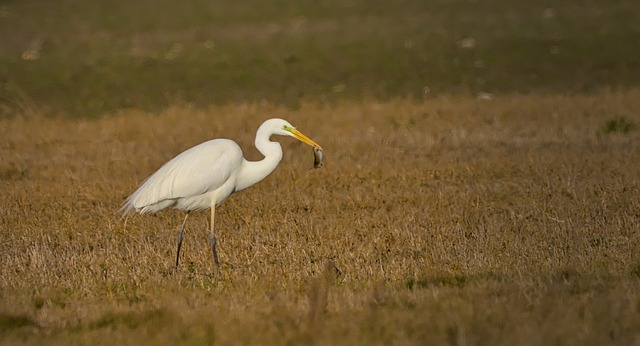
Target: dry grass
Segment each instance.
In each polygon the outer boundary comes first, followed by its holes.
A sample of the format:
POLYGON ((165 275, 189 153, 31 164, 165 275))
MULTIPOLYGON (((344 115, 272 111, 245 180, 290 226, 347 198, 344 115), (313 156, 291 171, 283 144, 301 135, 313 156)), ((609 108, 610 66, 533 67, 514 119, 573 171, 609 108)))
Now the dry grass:
POLYGON ((92 121, 42 118, 0 120, 0 232, 0 343, 67 344, 209 343, 240 344, 640 344, 640 244, 639 155, 640 90, 622 92, 603 91, 591 96, 502 96, 486 102, 464 97, 442 97, 425 101, 351 102, 331 106, 305 105, 295 111, 262 103, 195 110, 181 105, 158 114, 127 111, 92 121), (314 171, 311 149, 286 139, 284 160, 274 174, 258 185, 234 196, 218 210, 217 224, 221 243, 222 274, 216 277, 207 242, 206 214, 192 218, 183 249, 185 256, 177 273, 172 268, 178 226, 183 215, 175 211, 123 219, 116 214, 121 202, 151 171, 182 150, 209 138, 226 136, 237 140, 253 160, 258 157, 251 145, 258 124, 268 116, 286 117, 325 148, 326 166, 314 171), (629 126, 613 127, 607 124, 620 121, 629 126))

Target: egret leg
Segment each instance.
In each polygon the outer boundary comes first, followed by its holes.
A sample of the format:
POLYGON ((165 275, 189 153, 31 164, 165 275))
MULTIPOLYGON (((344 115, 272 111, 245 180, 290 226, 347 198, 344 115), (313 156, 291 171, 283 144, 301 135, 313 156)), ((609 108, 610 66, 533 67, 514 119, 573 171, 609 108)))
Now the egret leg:
POLYGON ((215 203, 212 203, 211 210, 210 234, 210 242, 212 249, 215 264, 218 269, 219 267, 219 263, 216 245, 217 241, 214 233, 214 229, 215 209, 215 203))
POLYGON ((178 235, 178 242, 176 259, 176 263, 175 265, 176 269, 178 268, 180 256, 180 252, 182 243, 183 240, 185 227, 187 219, 190 213, 191 212, 187 211, 178 235))

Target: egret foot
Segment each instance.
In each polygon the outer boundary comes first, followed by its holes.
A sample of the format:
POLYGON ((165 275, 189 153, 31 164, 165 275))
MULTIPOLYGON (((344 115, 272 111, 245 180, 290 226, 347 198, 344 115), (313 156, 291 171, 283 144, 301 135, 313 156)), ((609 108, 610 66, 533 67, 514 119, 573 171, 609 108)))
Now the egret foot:
POLYGON ((179 232, 178 239, 177 253, 176 256, 175 269, 177 270, 179 265, 180 253, 182 243, 184 235, 184 231, 182 228, 179 232))
POLYGON ((210 243, 211 245, 214 258, 214 261, 217 268, 219 269, 219 261, 217 251, 217 246, 216 248, 217 241, 215 236, 212 232, 210 235, 210 243))
POLYGON ((181 247, 184 235, 185 225, 186 227, 186 222, 190 213, 189 210, 186 214, 180 229, 178 236, 178 242, 176 258, 175 267, 177 271, 177 269, 179 264, 180 254, 181 247))

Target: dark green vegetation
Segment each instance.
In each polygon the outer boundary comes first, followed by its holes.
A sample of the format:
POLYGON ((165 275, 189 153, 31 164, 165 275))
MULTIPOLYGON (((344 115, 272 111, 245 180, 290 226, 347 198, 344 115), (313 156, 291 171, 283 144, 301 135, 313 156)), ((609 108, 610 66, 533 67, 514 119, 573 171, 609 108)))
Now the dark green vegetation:
POLYGON ((422 98, 424 94, 528 92, 555 93, 589 92, 605 87, 639 86, 640 75, 640 8, 635 0, 508 1, 504 0, 364 1, 223 1, 195 0, 186 2, 169 0, 148 1, 112 0, 85 1, 63 0, 52 2, 27 0, 3 2, 0 6, 0 115, 12 115, 34 111, 75 116, 93 116, 123 108, 158 110, 179 101, 202 105, 265 100, 295 106, 301 101, 332 101, 337 99, 370 97, 384 99, 396 96, 422 98))

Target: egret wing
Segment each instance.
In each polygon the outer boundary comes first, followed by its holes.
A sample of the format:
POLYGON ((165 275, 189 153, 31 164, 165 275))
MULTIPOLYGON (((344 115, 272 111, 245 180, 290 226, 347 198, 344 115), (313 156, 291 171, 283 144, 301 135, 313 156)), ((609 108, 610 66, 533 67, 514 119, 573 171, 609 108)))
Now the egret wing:
POLYGON ((168 162, 152 175, 127 199, 123 208, 125 212, 134 208, 142 212, 154 212, 167 207, 173 205, 176 199, 200 195, 218 188, 223 185, 240 166, 243 159, 240 147, 232 140, 218 139, 205 142, 189 149, 180 154, 168 162))

